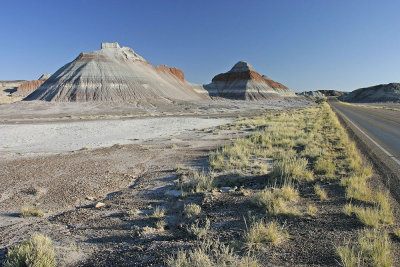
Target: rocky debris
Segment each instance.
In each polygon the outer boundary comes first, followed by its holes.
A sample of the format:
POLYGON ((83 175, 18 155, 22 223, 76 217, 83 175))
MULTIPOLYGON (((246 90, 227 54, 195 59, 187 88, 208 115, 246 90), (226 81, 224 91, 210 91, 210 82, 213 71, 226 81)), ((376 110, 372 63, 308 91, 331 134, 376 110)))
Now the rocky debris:
POLYGON ((343 101, 361 103, 387 102, 395 102, 400 103, 400 83, 391 83, 387 84, 382 84, 365 88, 361 88, 353 91, 345 95, 340 96, 339 99, 343 101))
POLYGON ((171 103, 171 100, 184 100, 188 101, 204 99, 207 97, 196 92, 190 85, 184 81, 184 73, 175 68, 161 67, 155 68, 141 56, 136 53, 129 47, 120 47, 118 43, 102 43, 100 50, 86 53, 82 53, 73 61, 62 67, 35 91, 24 100, 39 100, 64 102, 87 101, 131 102, 155 100, 163 102, 171 103))
POLYGON ((166 65, 158 65, 154 67, 156 68, 156 69, 167 72, 177 77, 179 80, 184 81, 184 74, 180 69, 173 67, 171 67, 171 68, 166 65))
POLYGON ((240 61, 233 66, 233 67, 230 71, 216 75, 212 80, 212 83, 204 86, 211 96, 221 97, 233 99, 255 100, 270 99, 279 99, 285 96, 296 96, 290 89, 283 85, 270 79, 269 77, 260 75, 250 64, 245 61, 240 61))

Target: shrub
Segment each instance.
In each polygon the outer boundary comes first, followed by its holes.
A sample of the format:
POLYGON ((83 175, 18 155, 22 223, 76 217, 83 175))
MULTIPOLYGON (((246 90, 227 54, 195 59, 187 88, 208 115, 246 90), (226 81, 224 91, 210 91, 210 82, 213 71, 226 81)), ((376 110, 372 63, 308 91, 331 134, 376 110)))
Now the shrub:
POLYGON ((152 217, 155 218, 161 218, 165 216, 165 209, 163 208, 158 207, 160 206, 156 206, 153 212, 152 217))
POLYGON ((22 207, 21 212, 21 217, 31 217, 29 216, 38 217, 43 217, 44 215, 43 211, 41 209, 31 206, 24 206, 26 207, 22 207))
POLYGON ((318 210, 319 209, 315 206, 311 204, 307 206, 307 211, 306 213, 311 216, 315 216, 318 210))
POLYGON ((4 263, 4 267, 26 266, 49 267, 55 267, 56 263, 54 255, 54 251, 51 245, 51 241, 48 237, 38 234, 34 234, 28 239, 21 242, 21 244, 14 248, 9 250, 7 257, 7 261, 4 263))
POLYGON ((252 202, 256 205, 260 207, 265 208, 267 213, 272 215, 283 214, 299 215, 299 213, 294 205, 298 198, 299 192, 291 185, 285 185, 281 188, 267 188, 260 192, 256 193, 252 199, 252 202))
POLYGON ((319 157, 316 162, 314 168, 315 173, 318 174, 326 175, 326 176, 331 178, 334 177, 336 168, 335 164, 332 159, 327 158, 323 157, 319 157))
POLYGON ((199 215, 201 212, 201 207, 199 205, 192 203, 184 205, 184 212, 186 217, 191 218, 191 217, 199 215))
POLYGON ((204 225, 205 226, 201 226, 199 220, 197 220, 189 226, 187 228, 188 233, 193 236, 197 238, 197 239, 201 239, 206 236, 210 228, 210 226, 211 224, 209 219, 206 219, 204 225))
POLYGON ((283 230, 285 229, 281 226, 275 221, 267 222, 265 220, 261 220, 256 222, 253 222, 248 230, 245 235, 245 241, 248 247, 251 247, 255 245, 265 244, 267 243, 276 246, 282 243, 288 236, 287 232, 283 230))
POLYGON ((158 220, 155 224, 156 228, 159 229, 164 229, 166 225, 166 224, 165 220, 158 220))
POLYGON ((349 199, 354 199, 365 202, 369 203, 373 203, 374 202, 373 197, 374 195, 367 182, 366 178, 360 175, 355 175, 348 178, 346 178, 342 179, 341 184, 343 186, 347 186, 346 189, 346 198, 349 199))
POLYGON ((178 184, 178 188, 184 190, 184 191, 195 192, 204 192, 212 190, 214 187, 214 175, 212 174, 206 174, 203 169, 203 171, 201 172, 190 170, 185 174, 182 174, 180 178, 180 182, 178 184))
POLYGON ((308 160, 304 158, 290 157, 292 158, 285 158, 276 162, 274 165, 272 172, 272 176, 279 179, 283 181, 291 181, 292 179, 300 181, 304 180, 309 181, 313 180, 312 174, 308 169, 307 171, 308 160))

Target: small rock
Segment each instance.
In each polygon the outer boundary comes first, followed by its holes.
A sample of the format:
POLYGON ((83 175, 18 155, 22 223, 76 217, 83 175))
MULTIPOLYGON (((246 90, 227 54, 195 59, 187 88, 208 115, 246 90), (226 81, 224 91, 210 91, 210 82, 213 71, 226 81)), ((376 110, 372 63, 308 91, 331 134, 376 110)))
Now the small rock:
POLYGON ((94 197, 90 196, 86 196, 86 199, 92 201, 95 199, 94 197))
POLYGON ((100 208, 105 206, 105 203, 99 202, 97 202, 95 206, 95 208, 100 208))

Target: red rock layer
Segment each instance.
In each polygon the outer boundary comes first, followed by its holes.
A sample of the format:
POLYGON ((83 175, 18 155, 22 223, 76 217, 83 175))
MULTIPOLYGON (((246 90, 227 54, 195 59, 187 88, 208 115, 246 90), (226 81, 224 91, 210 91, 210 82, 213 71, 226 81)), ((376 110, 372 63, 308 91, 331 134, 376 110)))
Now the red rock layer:
POLYGON ((212 80, 212 82, 231 82, 241 80, 251 80, 256 82, 267 83, 266 81, 261 75, 254 71, 247 71, 243 72, 232 72, 222 73, 215 76, 212 80))
POLYGON ((289 88, 278 82, 271 80, 265 80, 266 82, 270 87, 275 89, 276 88, 285 89, 289 89, 289 88))
POLYGON ((44 80, 31 80, 33 81, 29 81, 22 84, 17 88, 17 91, 25 91, 25 92, 37 90, 36 89, 46 81, 44 80))
POLYGON ((180 69, 173 67, 171 68, 166 65, 159 65, 155 66, 156 69, 164 71, 169 73, 173 75, 179 79, 179 80, 184 81, 184 74, 180 69))

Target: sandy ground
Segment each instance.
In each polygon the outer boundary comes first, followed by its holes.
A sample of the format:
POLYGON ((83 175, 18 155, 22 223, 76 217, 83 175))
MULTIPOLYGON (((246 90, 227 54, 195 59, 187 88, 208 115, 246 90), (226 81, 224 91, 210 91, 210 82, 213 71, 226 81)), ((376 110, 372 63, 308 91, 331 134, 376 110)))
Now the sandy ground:
POLYGON ((167 117, 163 118, 151 118, 107 120, 64 122, 19 124, 8 124, 0 126, 0 153, 3 158, 18 157, 52 154, 67 152, 83 149, 91 149, 111 146, 117 144, 129 144, 137 142, 139 140, 145 140, 162 137, 171 137, 184 131, 212 127, 230 122, 232 120, 226 118, 214 119, 187 117, 167 117))
POLYGON ((289 98, 285 101, 279 100, 257 101, 249 102, 245 101, 225 100, 201 101, 187 102, 177 101, 172 103, 149 101, 144 102, 126 103, 88 102, 56 102, 34 101, 25 101, 8 104, 0 104, 0 123, 5 123, 45 121, 55 121, 87 120, 146 117, 153 116, 219 116, 235 116, 238 114, 243 114, 255 112, 262 110, 281 110, 291 108, 297 108, 311 105, 311 102, 303 98, 289 98))

